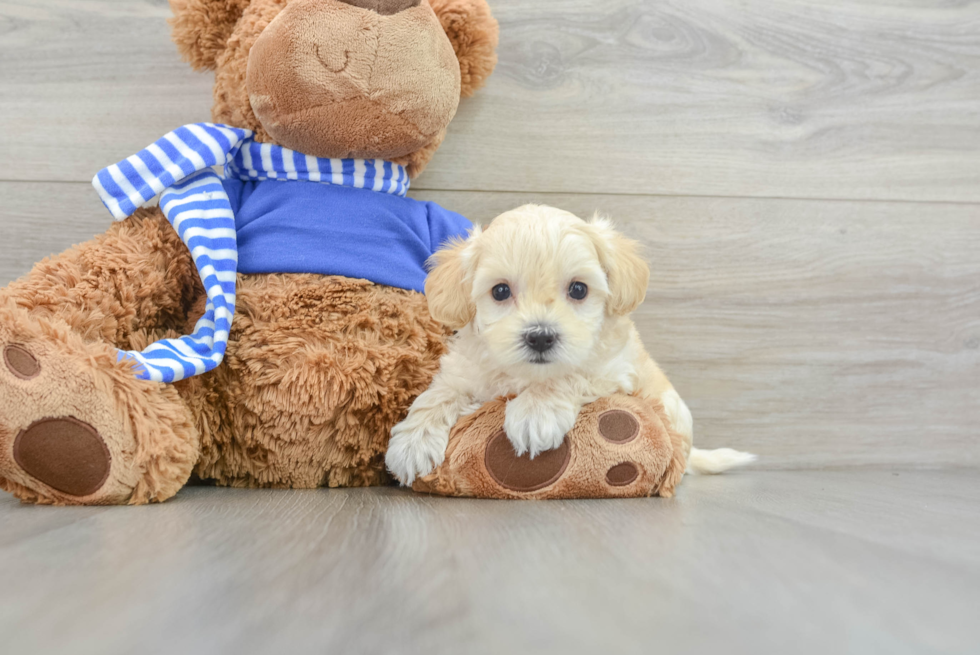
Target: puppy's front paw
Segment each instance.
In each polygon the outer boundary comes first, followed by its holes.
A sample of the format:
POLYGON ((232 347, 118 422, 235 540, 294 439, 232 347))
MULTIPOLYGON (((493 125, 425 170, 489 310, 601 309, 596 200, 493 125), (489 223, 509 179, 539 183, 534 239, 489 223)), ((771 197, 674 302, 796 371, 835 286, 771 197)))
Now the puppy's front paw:
POLYGON ((574 426, 578 412, 571 403, 552 399, 544 400, 535 398, 529 394, 523 393, 507 403, 505 414, 504 429, 517 454, 522 455, 527 452, 532 459, 540 453, 560 446, 566 434, 574 426))
POLYGON ((423 425, 410 425, 410 420, 406 420, 393 428, 385 460, 388 469, 404 486, 411 486, 415 479, 426 475, 443 462, 449 439, 449 432, 423 425))

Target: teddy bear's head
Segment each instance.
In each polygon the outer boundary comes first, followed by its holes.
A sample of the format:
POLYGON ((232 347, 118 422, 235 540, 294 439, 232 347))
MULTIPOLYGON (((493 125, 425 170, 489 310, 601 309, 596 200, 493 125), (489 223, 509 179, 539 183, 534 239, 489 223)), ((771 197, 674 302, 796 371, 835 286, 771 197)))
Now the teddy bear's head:
POLYGON ((484 83, 496 64, 497 24, 484 0, 171 0, 173 38, 183 56, 197 69, 215 69, 213 121, 253 130, 258 141, 274 143, 315 157, 387 159, 406 166, 411 177, 419 174, 437 149, 456 110, 460 96, 469 96, 484 83))

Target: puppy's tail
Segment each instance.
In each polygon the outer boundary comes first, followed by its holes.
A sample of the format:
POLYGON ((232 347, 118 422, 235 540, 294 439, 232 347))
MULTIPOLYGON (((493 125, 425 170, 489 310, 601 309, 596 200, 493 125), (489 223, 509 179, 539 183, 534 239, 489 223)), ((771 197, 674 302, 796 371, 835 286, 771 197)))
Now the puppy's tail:
POLYGON ((729 448, 723 448, 711 450, 698 449, 692 447, 689 456, 687 466, 687 473, 692 473, 704 475, 712 475, 721 473, 729 469, 749 464, 757 460, 757 456, 751 453, 737 451, 729 448))

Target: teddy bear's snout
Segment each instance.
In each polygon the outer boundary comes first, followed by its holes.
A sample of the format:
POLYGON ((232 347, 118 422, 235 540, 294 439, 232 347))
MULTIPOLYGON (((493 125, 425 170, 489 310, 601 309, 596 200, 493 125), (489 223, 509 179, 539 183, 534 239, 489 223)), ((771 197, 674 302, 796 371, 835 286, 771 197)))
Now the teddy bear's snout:
POLYGON ((392 15, 417 6, 421 3, 421 0, 338 0, 342 3, 361 8, 370 10, 382 15, 392 15))

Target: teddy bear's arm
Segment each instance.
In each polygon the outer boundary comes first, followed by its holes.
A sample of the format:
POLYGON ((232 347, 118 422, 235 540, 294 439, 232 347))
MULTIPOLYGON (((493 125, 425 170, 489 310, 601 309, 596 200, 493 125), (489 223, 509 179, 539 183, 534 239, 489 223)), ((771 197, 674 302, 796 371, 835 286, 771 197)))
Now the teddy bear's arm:
POLYGON ((188 311, 198 298, 203 298, 203 291, 189 251, 159 209, 139 209, 130 219, 112 224, 107 232, 51 258, 38 262, 30 273, 0 290, 0 301, 11 301, 34 316, 63 321, 84 338, 106 342, 118 348, 142 348, 155 330, 183 330, 188 319, 188 311))

